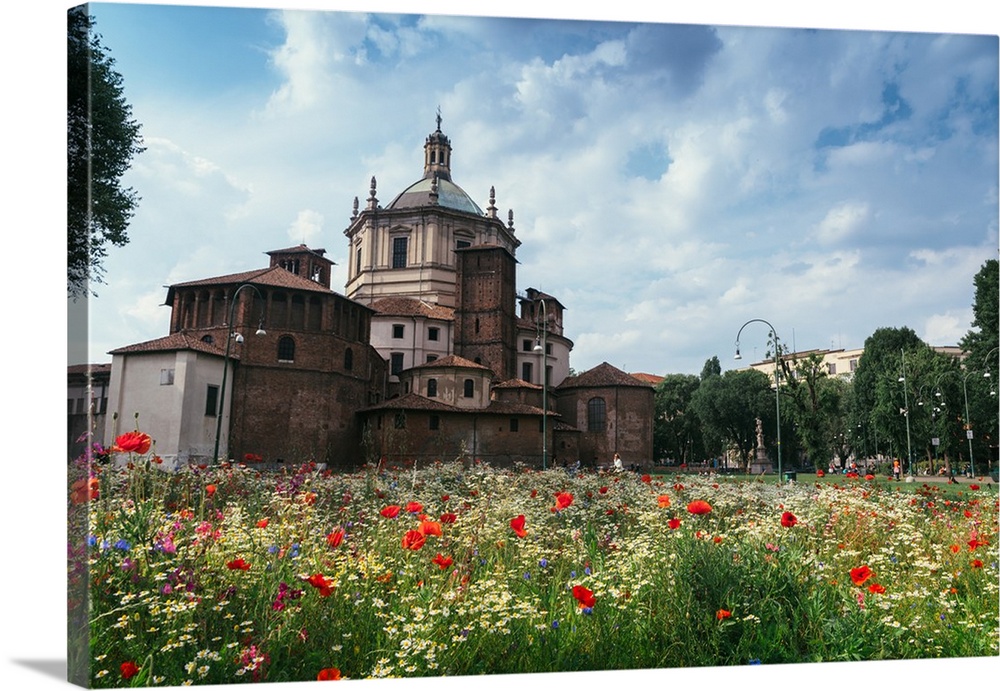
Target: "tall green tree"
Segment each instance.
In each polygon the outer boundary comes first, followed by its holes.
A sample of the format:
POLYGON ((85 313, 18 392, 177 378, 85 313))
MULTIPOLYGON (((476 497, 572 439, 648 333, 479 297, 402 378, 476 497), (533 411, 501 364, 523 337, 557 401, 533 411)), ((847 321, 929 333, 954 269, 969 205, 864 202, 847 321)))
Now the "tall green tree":
POLYGON ((737 448, 743 462, 748 468, 756 446, 756 427, 758 418, 762 421, 766 443, 775 441, 773 434, 775 417, 774 395, 769 377, 759 370, 728 370, 722 376, 710 376, 703 380, 692 397, 692 408, 701 420, 709 452, 717 452, 726 447, 737 448))
POLYGON ((655 392, 654 444, 654 457, 658 459, 666 459, 679 463, 690 463, 705 457, 701 422, 691 407, 691 399, 701 383, 698 376, 685 374, 669 374, 657 386, 655 392))
POLYGON ((76 299, 91 292, 90 283, 103 282, 103 262, 109 245, 122 246, 128 243, 127 229, 140 198, 134 189, 121 187, 121 179, 129 167, 134 156, 142 152, 140 128, 125 97, 122 76, 114 70, 114 62, 93 29, 94 21, 83 4, 68 11, 67 57, 68 77, 67 140, 68 166, 68 294, 76 299))
POLYGON ((1000 262, 994 258, 984 264, 974 278, 973 327, 963 338, 959 344, 967 354, 967 360, 973 369, 983 370, 987 365, 995 373, 998 369, 1000 334, 1000 262))
POLYGON ((801 445, 808 460, 818 467, 824 467, 834 455, 846 456, 845 447, 850 447, 851 436, 845 435, 844 400, 846 383, 830 377, 820 354, 812 353, 803 358, 782 358, 781 363, 783 379, 782 396, 784 402, 783 417, 794 426, 795 437, 801 445))

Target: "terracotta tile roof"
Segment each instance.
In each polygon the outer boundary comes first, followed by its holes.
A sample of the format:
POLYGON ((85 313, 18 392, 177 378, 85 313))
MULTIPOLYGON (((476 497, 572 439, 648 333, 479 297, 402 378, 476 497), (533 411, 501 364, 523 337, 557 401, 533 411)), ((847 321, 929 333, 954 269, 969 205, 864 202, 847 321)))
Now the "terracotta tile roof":
POLYGON ((489 368, 456 355, 451 355, 433 361, 419 364, 409 369, 419 369, 446 368, 450 367, 454 368, 473 369, 491 371, 489 368))
POLYGON ((292 247, 265 252, 267 255, 301 253, 309 253, 325 259, 326 250, 318 248, 310 248, 303 244, 299 244, 299 245, 292 247))
POLYGON ((375 301, 370 307, 380 315, 393 316, 420 316, 447 321, 454 321, 454 312, 453 308, 428 303, 414 298, 398 297, 387 297, 375 301))
POLYGON ((259 269, 175 284, 169 286, 167 304, 172 303, 172 294, 175 289, 180 288, 219 286, 247 283, 274 288, 284 288, 328 294, 338 294, 323 285, 299 276, 279 267, 271 267, 263 269, 259 269))
MULTIPOLYGON (((544 413, 542 408, 518 402, 508 401, 493 400, 483 412, 492 414, 509 415, 536 415, 540 416, 544 413)), ((549 410, 549 417, 554 418, 559 415, 554 412, 549 410)))
POLYGON ((540 385, 534 384, 518 378, 514 378, 506 381, 495 384, 492 388, 509 389, 525 388, 529 389, 538 390, 544 388, 540 385))
POLYGON ((649 384, 655 387, 664 380, 664 377, 658 375, 646 373, 631 373, 632 376, 641 381, 649 384))
POLYGON ((651 384, 640 380, 629 374, 612 366, 608 362, 604 362, 599 365, 579 375, 567 378, 557 387, 558 389, 575 388, 605 387, 611 386, 648 387, 652 388, 651 384))
POLYGON ((379 410, 417 410, 447 412, 464 412, 464 409, 449 405, 411 392, 397 397, 386 400, 364 409, 359 412, 367 412, 379 410))
MULTIPOLYGON (((224 357, 225 350, 216 345, 207 343, 184 332, 176 332, 167 336, 152 340, 122 347, 109 351, 111 355, 159 352, 165 352, 183 350, 191 350, 224 357)), ((239 359, 237 355, 230 352, 230 359, 239 359)))

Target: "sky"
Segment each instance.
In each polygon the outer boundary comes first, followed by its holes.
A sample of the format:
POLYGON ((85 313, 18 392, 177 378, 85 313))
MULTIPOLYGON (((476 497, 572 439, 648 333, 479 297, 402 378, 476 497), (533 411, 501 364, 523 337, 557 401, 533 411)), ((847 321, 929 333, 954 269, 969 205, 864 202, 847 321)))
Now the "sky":
MULTIPOLYGON (((956 345, 972 324, 973 276, 998 248, 997 37, 890 30, 820 30, 644 21, 486 17, 92 3, 97 30, 114 58, 146 146, 123 181, 142 196, 124 248, 112 250, 90 311, 89 361, 108 362, 111 349, 167 334, 166 285, 267 266, 266 251, 300 243, 325 249, 335 263, 332 288, 343 293, 347 262, 346 229, 355 196, 364 204, 373 175, 382 205, 422 176, 423 144, 440 109, 443 132, 452 139, 452 179, 485 209, 493 186, 502 217, 512 208, 519 247, 517 287, 545 290, 566 306, 565 333, 574 343, 570 366, 581 372, 605 361, 629 372, 696 373, 714 355, 729 369, 739 327, 752 318, 769 322, 789 349, 858 348, 877 328, 908 326, 930 345, 956 345)), ((760 323, 743 331, 740 351, 752 361, 766 357, 769 327, 760 323)))
MULTIPOLYGON (((898 13, 898 3, 846 0, 835 3, 711 0, 657 7, 645 0, 602 3, 513 0, 480 4, 450 0, 245 0, 212 0, 215 5, 429 13, 426 19, 351 16, 315 21, 250 12, 201 11, 197 22, 179 23, 188 12, 161 12, 137 24, 124 11, 99 13, 98 27, 117 62, 148 146, 128 177, 143 198, 126 247, 111 252, 107 281, 89 307, 88 360, 107 361, 107 350, 167 333, 166 284, 265 265, 265 251, 305 240, 323 246, 343 270, 346 228, 354 195, 364 199, 374 174, 382 203, 421 175, 421 148, 439 106, 453 146, 455 180, 482 206, 494 184, 500 209, 513 208, 521 247, 518 286, 543 288, 563 301, 578 371, 606 361, 631 371, 696 373, 713 354, 729 367, 736 333, 747 319, 764 318, 799 348, 859 345, 879 326, 907 325, 932 343, 954 343, 970 326, 973 276, 984 261, 997 256, 997 10, 978 0, 923 3, 898 13), (451 15, 497 14, 570 20, 553 23, 455 21, 451 15), (686 30, 626 24, 632 21, 691 24, 686 30), (747 26, 824 28, 811 32, 740 29, 747 26), (988 39, 928 33, 988 34, 988 39)), ((34 0, 9 6, 0 69, 4 70, 4 193, 3 353, 7 371, 4 523, 13 567, 0 570, 2 591, 31 596, 6 599, 0 672, 13 688, 65 688, 65 472, 62 435, 66 359, 82 329, 64 313, 65 0, 34 0)), ((580 688, 738 685, 749 690, 808 684, 816 690, 913 683, 916 688, 996 676, 1000 657, 946 661, 890 662, 763 667, 590 673, 559 678, 580 688)), ((766 349, 767 329, 753 323, 741 336, 743 359, 766 349)), ((405 689, 467 689, 466 679, 406 681, 405 689)), ((552 688, 553 675, 527 675, 516 682, 526 688, 552 688)), ((365 681, 372 690, 398 682, 365 681)))

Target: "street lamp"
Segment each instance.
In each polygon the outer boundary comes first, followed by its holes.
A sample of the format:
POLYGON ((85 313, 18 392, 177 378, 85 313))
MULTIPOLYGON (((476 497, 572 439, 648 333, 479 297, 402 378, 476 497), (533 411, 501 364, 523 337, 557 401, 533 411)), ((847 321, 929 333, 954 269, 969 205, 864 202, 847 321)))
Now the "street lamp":
MULTIPOLYGON (((971 418, 970 419, 967 386, 967 379, 974 372, 968 371, 962 378, 965 412, 965 425, 966 437, 968 442, 970 470, 973 476, 975 476, 975 469, 973 455, 973 436, 971 418)), ((941 379, 950 374, 958 374, 956 371, 942 373, 937 379, 935 386, 936 389, 941 379)), ((939 389, 935 395, 940 398, 943 398, 939 389)), ((989 377, 989 372, 985 372, 982 376, 989 377)))
POLYGON ((774 371, 775 381, 776 409, 778 478, 779 484, 782 480, 781 430, 780 419, 780 393, 779 370, 779 352, 778 337, 774 328, 770 323, 763 319, 755 318, 744 323, 739 329, 736 340, 736 351, 734 359, 738 360, 742 359, 739 349, 740 337, 743 329, 748 325, 755 322, 759 322, 765 324, 771 329, 771 333, 774 339, 774 361, 775 367, 774 371))
MULTIPOLYGON (((226 325, 227 333, 222 382, 219 397, 219 405, 217 413, 217 421, 213 457, 213 461, 218 461, 219 455, 219 447, 224 407, 226 385, 231 344, 234 339, 238 343, 243 343, 243 336, 232 330, 238 294, 245 288, 251 288, 263 303, 264 297, 257 288, 251 284, 246 283, 237 287, 233 294, 229 314, 229 319, 226 325)), ((262 327, 263 321, 263 312, 256 335, 260 336, 267 335, 262 327)))
POLYGON ((537 313, 535 318, 536 326, 536 343, 532 351, 541 354, 541 362, 540 375, 542 380, 543 394, 543 403, 542 428, 543 442, 542 446, 543 456, 543 470, 547 469, 547 388, 548 384, 546 375, 548 316, 546 304, 543 298, 538 298, 543 311, 543 324, 541 332, 541 340, 540 344, 537 334, 538 322, 537 313))
POLYGON ((905 352, 901 348, 902 366, 902 376, 898 378, 898 381, 903 383, 904 397, 904 407, 901 411, 905 416, 907 440, 907 447, 909 474, 912 478, 913 474, 913 462, 911 446, 911 439, 909 409, 905 360, 905 352))

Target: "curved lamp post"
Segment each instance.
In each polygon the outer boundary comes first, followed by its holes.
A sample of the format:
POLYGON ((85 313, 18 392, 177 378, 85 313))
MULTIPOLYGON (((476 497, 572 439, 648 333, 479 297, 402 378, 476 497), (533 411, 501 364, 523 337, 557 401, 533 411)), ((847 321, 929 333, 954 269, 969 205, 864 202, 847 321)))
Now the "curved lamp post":
POLYGON ((756 318, 747 321, 739 329, 736 340, 736 350, 734 359, 738 360, 742 359, 739 348, 741 332, 748 325, 755 322, 759 322, 765 324, 771 329, 771 333, 774 339, 774 348, 775 352, 774 359, 775 368, 774 373, 775 379, 777 443, 778 481, 781 484, 782 478, 781 430, 780 419, 780 391, 779 368, 779 352, 778 337, 773 325, 763 319, 756 318))
MULTIPOLYGON (((546 372, 547 352, 547 341, 548 319, 547 307, 543 298, 539 298, 543 312, 543 324, 541 334, 541 343, 536 335, 536 343, 533 348, 533 352, 539 353, 541 357, 540 375, 542 380, 543 392, 543 404, 542 427, 543 442, 542 446, 543 456, 543 470, 547 469, 547 388, 548 386, 546 372)), ((536 315, 536 334, 537 330, 538 320, 536 315)))
MULTIPOLYGON (((248 282, 237 287, 233 294, 227 325, 227 334, 222 382, 219 397, 219 404, 213 456, 213 461, 217 462, 219 457, 219 448, 224 407, 226 386, 231 344, 234 339, 239 343, 243 343, 243 336, 233 331, 233 324, 238 295, 243 289, 250 288, 264 302, 264 297, 256 287, 248 282)), ((262 327, 263 319, 262 315, 260 324, 256 332, 258 336, 267 335, 262 327)))
MULTIPOLYGON (((968 443, 970 469, 973 476, 975 476, 975 468, 973 456, 973 436, 971 418, 970 419, 967 386, 968 377, 975 372, 969 371, 963 376, 960 375, 962 380, 965 412, 965 430, 968 443)), ((943 373, 938 377, 935 383, 935 396, 939 398, 943 398, 938 385, 941 379, 952 374, 959 374, 957 371, 943 373)), ((989 372, 983 374, 984 377, 989 377, 989 372)))

